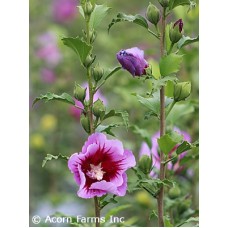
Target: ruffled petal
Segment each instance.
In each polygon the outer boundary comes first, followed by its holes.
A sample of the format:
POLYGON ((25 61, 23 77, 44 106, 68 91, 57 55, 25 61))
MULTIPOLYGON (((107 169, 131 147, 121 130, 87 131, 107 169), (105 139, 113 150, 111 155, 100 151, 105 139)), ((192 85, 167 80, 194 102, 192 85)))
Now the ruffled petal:
POLYGON ((122 177, 123 179, 123 181, 122 185, 117 188, 117 194, 116 195, 120 196, 124 196, 126 194, 127 188, 127 177, 126 173, 123 173, 122 177))

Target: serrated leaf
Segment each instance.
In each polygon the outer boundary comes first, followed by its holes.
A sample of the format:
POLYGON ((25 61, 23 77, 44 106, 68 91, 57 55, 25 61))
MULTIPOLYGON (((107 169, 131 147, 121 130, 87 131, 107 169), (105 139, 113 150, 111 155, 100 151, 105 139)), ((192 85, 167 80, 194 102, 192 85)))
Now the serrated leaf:
POLYGON ((162 86, 166 86, 167 82, 172 81, 170 82, 176 81, 178 80, 176 76, 172 75, 173 76, 167 76, 163 78, 157 79, 152 78, 151 80, 152 82, 152 91, 155 92, 161 88, 162 86))
POLYGON ((109 24, 108 28, 108 32, 110 31, 111 27, 115 24, 119 22, 131 22, 139 25, 147 29, 148 29, 148 24, 145 18, 138 14, 134 16, 135 15, 127 15, 123 13, 118 13, 116 18, 112 20, 113 21, 109 24))
MULTIPOLYGON (((139 102, 149 109, 152 113, 152 115, 157 116, 159 119, 160 115, 160 94, 158 90, 157 92, 153 93, 153 97, 151 98, 145 98, 137 94, 131 94, 135 96, 136 96, 139 102)), ((165 106, 167 107, 173 100, 169 98, 166 97, 165 102, 165 106)))
POLYGON ((104 5, 95 5, 95 7, 91 15, 90 20, 90 24, 89 24, 91 29, 96 29, 99 25, 104 19, 108 14, 111 8, 104 5))
POLYGON ((53 159, 58 160, 56 159, 60 159, 59 158, 67 161, 69 158, 70 157, 61 154, 57 155, 56 156, 51 154, 47 154, 42 163, 42 167, 44 167, 48 161, 51 161, 53 159))
POLYGON ((82 64, 84 63, 87 57, 90 53, 92 49, 92 46, 88 44, 80 38, 78 37, 74 37, 76 38, 70 37, 72 38, 62 38, 63 44, 67 46, 73 50, 78 56, 82 64))
POLYGON ((119 127, 124 125, 122 123, 118 123, 116 124, 112 124, 104 126, 105 125, 99 125, 96 129, 97 132, 104 132, 110 135, 115 137, 115 135, 112 131, 112 129, 118 127, 119 127))
POLYGON ((163 77, 166 76, 170 75, 179 71, 181 62, 182 62, 183 58, 183 56, 182 55, 178 55, 174 53, 171 54, 162 58, 159 65, 160 69, 160 72, 163 77))
POLYGON ((178 6, 191 5, 192 3, 192 1, 190 0, 170 0, 169 5, 169 9, 171 10, 178 6))
POLYGON ((48 93, 44 95, 40 95, 39 97, 35 98, 34 102, 33 100, 33 105, 39 101, 41 100, 45 100, 45 102, 52 101, 52 100, 56 100, 60 101, 74 105, 75 105, 75 101, 74 100, 70 95, 66 93, 62 93, 61 95, 57 95, 53 93, 48 92, 48 93))
POLYGON ((180 49, 185 46, 199 41, 199 36, 198 36, 194 38, 188 37, 190 36, 184 36, 184 34, 180 40, 179 40, 177 44, 177 48, 180 49))
POLYGON ((108 118, 116 116, 117 117, 121 117, 126 128, 128 129, 129 123, 129 115, 127 111, 115 110, 110 110, 109 112, 105 114, 102 120, 108 119, 108 118))
POLYGON ((132 125, 131 128, 133 132, 134 133, 135 133, 141 136, 143 139, 147 144, 149 148, 152 148, 151 134, 149 134, 147 130, 139 128, 137 125, 132 125))
POLYGON ((123 205, 112 208, 111 210, 107 212, 105 217, 105 221, 108 221, 109 220, 111 216, 115 215, 121 211, 122 211, 131 207, 133 206, 129 204, 125 204, 127 205, 123 205))
POLYGON ((162 152, 166 154, 167 156, 168 154, 177 144, 181 142, 183 137, 179 134, 177 132, 173 131, 173 132, 166 134, 165 135, 161 137, 157 140, 160 148, 162 152))

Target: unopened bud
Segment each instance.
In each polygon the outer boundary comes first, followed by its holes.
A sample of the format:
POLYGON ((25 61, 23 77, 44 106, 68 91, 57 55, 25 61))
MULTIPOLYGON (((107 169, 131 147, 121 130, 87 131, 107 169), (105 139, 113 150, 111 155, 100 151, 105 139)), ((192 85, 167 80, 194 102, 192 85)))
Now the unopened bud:
POLYGON ((190 97, 191 91, 191 83, 189 82, 181 82, 174 85, 174 101, 179 102, 177 101, 185 100, 189 95, 190 97))
POLYGON ((141 171, 145 174, 149 174, 151 172, 152 166, 152 157, 151 157, 147 155, 142 155, 139 161, 139 165, 138 166, 141 171))
POLYGON ((89 33, 90 41, 91 45, 95 40, 97 36, 97 35, 96 31, 92 30, 91 29, 89 33))
POLYGON ((86 95, 86 89, 80 86, 79 84, 75 84, 74 91, 74 96, 77 100, 82 102, 83 103, 85 99, 86 95))
POLYGON ((94 116, 98 117, 102 117, 104 115, 105 111, 105 107, 103 103, 99 98, 94 104, 93 107, 93 112, 94 116))
POLYGON ((87 59, 85 60, 83 65, 86 67, 88 67, 93 63, 94 59, 91 55, 89 55, 85 58, 87 59))
POLYGON ((80 121, 81 124, 84 129, 87 133, 90 133, 90 122, 88 116, 86 116, 83 114, 81 114, 80 121))
POLYGON ((157 25, 158 21, 159 23, 160 17, 160 12, 158 8, 154 5, 150 3, 149 4, 149 5, 147 9, 146 16, 149 22, 150 21, 152 24, 157 25))
POLYGON ((158 0, 161 6, 165 8, 169 6, 169 0, 158 0))
POLYGON ((178 186, 174 186, 176 187, 173 187, 169 190, 168 195, 170 199, 174 199, 180 196, 181 192, 180 188, 178 186))
POLYGON ((182 19, 180 19, 174 23, 174 26, 171 22, 171 24, 169 32, 169 36, 172 43, 177 43, 182 37, 183 23, 182 19))
POLYGON ((103 77, 104 73, 104 69, 99 66, 101 65, 97 64, 92 70, 92 73, 95 81, 97 82, 103 77))
POLYGON ((85 3, 84 10, 85 15, 86 15, 90 16, 93 11, 94 8, 90 1, 88 1, 85 3))

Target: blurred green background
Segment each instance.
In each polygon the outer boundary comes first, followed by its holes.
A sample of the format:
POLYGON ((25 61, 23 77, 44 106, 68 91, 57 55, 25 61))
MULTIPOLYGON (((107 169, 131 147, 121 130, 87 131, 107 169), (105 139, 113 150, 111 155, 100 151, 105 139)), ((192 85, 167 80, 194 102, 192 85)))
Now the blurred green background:
MULTIPOLYGON (((72 175, 68 169, 66 162, 55 160, 48 163, 45 167, 41 168, 42 162, 47 153, 55 155, 61 154, 69 156, 75 152, 79 152, 87 137, 79 122, 77 115, 68 105, 60 102, 39 103, 32 107, 32 102, 36 97, 49 91, 58 94, 65 92, 73 94, 74 81, 83 84, 86 80, 85 72, 75 54, 61 43, 61 37, 82 35, 82 30, 84 26, 84 22, 80 16, 76 7, 78 1, 60 0, 30 0, 30 108, 30 217, 37 215, 43 217, 59 212, 71 216, 79 215, 88 216, 93 216, 93 201, 78 198, 76 194, 77 188, 72 175)), ((110 34, 107 33, 107 26, 119 11, 128 14, 140 14, 144 16, 149 0, 131 0, 127 1, 113 0, 111 1, 97 1, 97 5, 105 3, 113 8, 98 29, 98 35, 94 45, 94 51, 101 66, 108 68, 112 68, 118 65, 115 54, 120 50, 137 46, 145 51, 145 56, 148 61, 159 61, 159 42, 140 27, 126 22, 115 25, 111 30, 110 34)), ((141 128, 147 129, 152 136, 159 129, 158 122, 155 118, 144 120, 145 110, 131 93, 137 93, 144 95, 151 87, 150 82, 134 79, 127 71, 120 71, 107 82, 100 91, 107 101, 107 107, 111 109, 125 110, 129 112, 130 123, 136 124, 141 128)), ((188 80, 192 81, 192 94, 188 101, 194 108, 194 110, 178 118, 179 112, 173 124, 191 135, 193 141, 198 140, 198 44, 192 44, 180 52, 184 55, 184 62, 178 76, 181 81, 188 80)), ((156 209, 156 200, 152 198, 144 191, 138 191, 117 199, 120 205, 129 203, 133 206, 119 214, 125 216, 125 220, 130 220, 124 225, 145 226, 157 226, 156 218, 148 219, 150 212, 156 209)), ((186 167, 191 170, 192 175, 187 177, 185 174, 175 177, 181 187, 182 195, 188 194, 192 200, 188 209, 195 213, 198 208, 198 161, 186 162, 186 167)), ((198 3, 195 9, 187 13, 187 7, 176 7, 174 15, 169 17, 167 21, 174 21, 182 17, 184 23, 184 34, 194 38, 198 33, 198 16, 199 12, 198 3)), ((143 140, 136 134, 123 128, 114 131, 125 147, 131 149, 138 160, 138 154, 143 140)), ((128 171, 129 180, 134 180, 134 172, 128 171)), ((101 214, 105 214, 114 205, 109 205, 101 214)), ((30 222, 30 227, 35 225, 30 222)), ((39 224, 45 226, 48 224, 39 224)), ((181 112, 186 110, 178 110, 181 112)))

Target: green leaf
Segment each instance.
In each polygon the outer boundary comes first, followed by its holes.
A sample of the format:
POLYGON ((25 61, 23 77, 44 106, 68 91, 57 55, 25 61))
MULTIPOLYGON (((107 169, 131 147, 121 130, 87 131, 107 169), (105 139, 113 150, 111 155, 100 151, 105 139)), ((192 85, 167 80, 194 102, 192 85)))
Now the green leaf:
POLYGON ((181 153, 186 151, 192 148, 192 144, 186 141, 185 141, 180 145, 179 145, 176 151, 176 152, 178 155, 181 154, 181 153))
POLYGON ((63 44, 67 46, 73 50, 78 56, 82 64, 84 63, 87 57, 90 53, 92 49, 92 46, 88 44, 80 38, 78 37, 74 38, 62 38, 63 44))
POLYGON ((147 29, 148 29, 148 24, 146 19, 140 15, 138 14, 134 16, 132 15, 127 15, 123 13, 118 13, 116 18, 112 20, 113 21, 109 24, 108 28, 108 32, 110 31, 111 27, 115 24, 119 22, 125 22, 125 21, 134 23, 139 25, 147 29))
POLYGON ((39 97, 35 98, 34 102, 33 100, 33 105, 39 101, 41 100, 45 100, 45 102, 51 101, 52 100, 56 100, 60 101, 74 105, 75 105, 75 101, 74 100, 70 95, 66 93, 62 93, 61 95, 57 95, 53 93, 48 92, 48 93, 44 95, 40 95, 39 97))
POLYGON ((101 125, 99 125, 96 129, 97 132, 104 132, 110 135, 115 137, 115 135, 112 131, 112 129, 118 127, 123 126, 123 124, 121 123, 114 123, 116 124, 105 125, 107 126, 101 125))
MULTIPOLYGON (((137 94, 131 94, 137 97, 138 101, 150 110, 151 112, 150 114, 155 116, 159 118, 160 116, 160 94, 158 90, 157 92, 153 93, 153 97, 151 98, 145 98, 137 94)), ((167 107, 172 101, 172 99, 166 97, 165 102, 165 106, 167 107)))
POLYGON ((199 41, 199 36, 198 36, 194 38, 190 38, 189 36, 184 36, 184 34, 177 44, 177 48, 180 49, 185 46, 199 41))
POLYGON ((153 148, 152 147, 151 135, 147 130, 139 128, 137 125, 132 125, 131 128, 133 132, 134 133, 140 135, 147 144, 149 148, 153 148))
POLYGON ((104 79, 105 80, 106 80, 121 69, 123 67, 118 67, 120 66, 116 67, 113 69, 109 69, 105 72, 104 79))
POLYGON ((181 142, 183 137, 179 134, 177 132, 173 131, 173 132, 166 134, 157 140, 160 148, 162 152, 166 154, 167 156, 168 154, 174 147, 176 145, 181 142))
POLYGON ((169 5, 169 9, 171 10, 178 6, 181 6, 195 4, 190 0, 170 0, 169 5))
POLYGON ((163 216, 164 220, 164 223, 165 227, 173 227, 173 224, 171 222, 169 217, 167 216, 163 216))
POLYGON ((89 24, 91 29, 96 29, 99 25, 104 19, 108 14, 111 8, 104 5, 95 5, 95 7, 91 15, 90 20, 90 24, 89 24))
POLYGON ((177 225, 177 227, 179 227, 187 223, 194 222, 199 222, 199 217, 192 217, 183 222, 177 225))
POLYGON ((127 111, 115 110, 110 110, 109 112, 105 114, 102 120, 109 119, 107 118, 114 117, 121 117, 126 128, 128 129, 129 123, 129 115, 127 111))
POLYGON ((115 203, 119 203, 115 200, 116 195, 112 195, 111 197, 107 195, 104 196, 106 197, 100 198, 100 208, 102 209, 107 205, 110 203, 117 204, 115 203))
POLYGON ((42 163, 42 167, 44 167, 48 161, 51 161, 53 159, 57 160, 58 159, 62 159, 67 161, 69 158, 70 157, 60 154, 56 156, 51 154, 47 154, 42 163))
POLYGON ((183 56, 182 55, 178 55, 174 53, 171 54, 162 58, 159 65, 160 67, 160 72, 163 77, 166 76, 170 75, 179 71, 181 62, 182 62, 183 58, 183 56))
POLYGON ((156 92, 158 89, 159 91, 162 86, 166 86, 167 82, 172 81, 170 82, 176 81, 178 80, 176 76, 172 75, 173 76, 167 76, 163 78, 157 79, 152 78, 151 80, 152 82, 152 91, 155 92, 156 92))
POLYGON ((167 122, 171 122, 169 123, 175 124, 182 118, 184 117, 182 116, 188 115, 194 112, 194 106, 190 103, 176 103, 172 110, 169 114, 167 118, 167 122))
POLYGON ((105 221, 108 221, 109 220, 111 216, 115 215, 121 211, 125 210, 133 206, 129 204, 125 204, 127 205, 123 205, 112 208, 110 211, 108 211, 105 217, 105 221))

